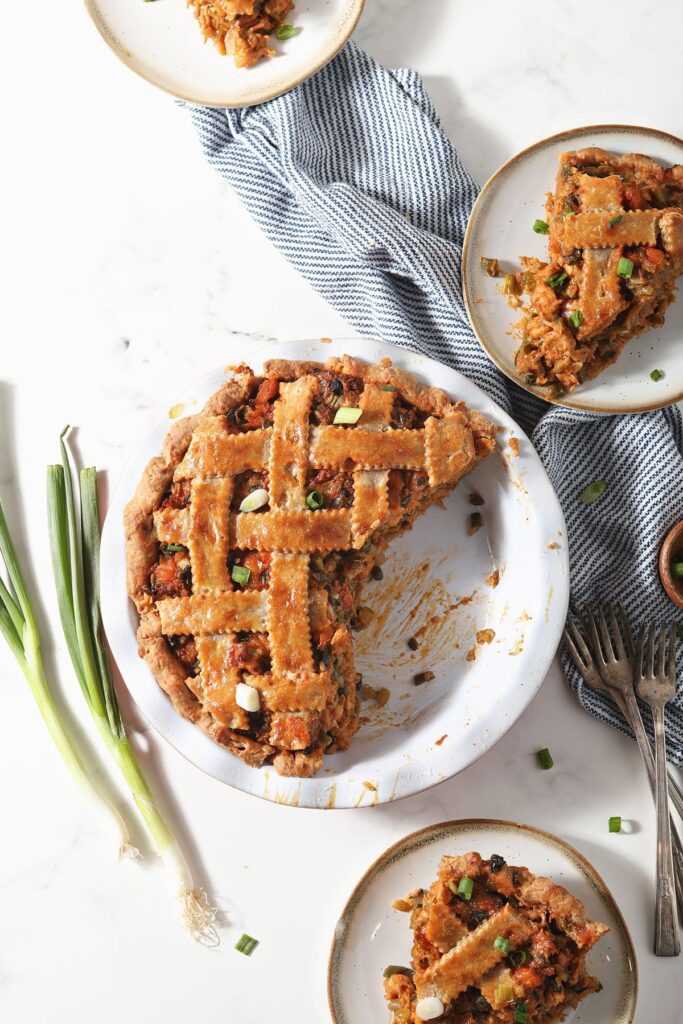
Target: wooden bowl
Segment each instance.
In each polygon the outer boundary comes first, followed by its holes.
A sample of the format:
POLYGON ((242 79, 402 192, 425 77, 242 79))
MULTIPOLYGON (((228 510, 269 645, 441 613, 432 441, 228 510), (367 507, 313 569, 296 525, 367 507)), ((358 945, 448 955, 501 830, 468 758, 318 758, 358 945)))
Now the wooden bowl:
POLYGON ((679 578, 673 575, 671 571, 671 562, 674 555, 680 552, 683 557, 683 521, 675 525, 667 535, 660 550, 659 563, 659 573, 662 584, 669 598, 679 607, 683 608, 683 577, 679 578))

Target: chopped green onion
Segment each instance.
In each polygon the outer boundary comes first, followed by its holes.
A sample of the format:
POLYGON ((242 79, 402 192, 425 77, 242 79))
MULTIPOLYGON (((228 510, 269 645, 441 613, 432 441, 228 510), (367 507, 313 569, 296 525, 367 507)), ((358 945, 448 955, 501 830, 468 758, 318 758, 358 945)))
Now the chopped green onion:
POLYGON ((495 278, 499 276, 499 260, 492 258, 480 257, 480 264, 485 273, 489 276, 495 278))
POLYGON ((589 483, 583 490, 580 495, 580 501, 586 505, 594 503, 603 495, 607 488, 607 482, 604 480, 596 480, 589 483))
POLYGON ((501 952, 505 955, 509 954, 510 948, 510 941, 503 936, 499 935, 494 939, 493 948, 501 952))
POLYGON ((362 415, 362 409, 355 407, 346 407, 342 406, 337 411, 333 423, 334 425, 345 424, 356 424, 362 415))
POLYGON ((650 377, 652 381, 657 382, 665 375, 659 369, 655 369, 650 373, 650 377))
POLYGON ((318 510, 322 508, 324 504, 324 496, 322 492, 315 490, 307 494, 306 503, 309 509, 318 510))
POLYGON ((239 952, 249 957, 258 945, 260 941, 245 933, 244 933, 237 942, 234 948, 239 952))
POLYGON ((621 257, 618 262, 617 267, 617 275, 624 279, 629 279, 632 275, 634 267, 633 261, 625 257, 621 257))
POLYGON ((162 550, 169 553, 175 553, 184 551, 185 549, 183 545, 175 544, 162 544, 162 550))
POLYGON ((536 757, 539 765, 544 771, 552 768, 554 764, 552 756, 548 748, 544 748, 536 752, 536 757))
POLYGON ((65 431, 60 438, 62 464, 48 467, 48 515, 53 566, 63 630, 73 665, 89 710, 109 751, 122 774, 160 854, 163 858, 177 887, 183 921, 193 937, 204 944, 217 944, 218 940, 214 926, 215 913, 204 892, 195 888, 187 864, 176 839, 160 813, 146 779, 139 765, 122 719, 102 635, 99 570, 100 552, 100 527, 96 469, 82 469, 79 479, 80 510, 77 509, 70 459, 63 439, 65 431))
POLYGON ((514 1024, 528 1024, 527 1007, 525 1003, 520 1002, 516 1004, 514 1014, 514 1024))
POLYGON ((268 491, 264 488, 256 488, 243 499, 239 507, 239 511, 245 513, 253 512, 268 504, 269 500, 268 491))
POLYGON ((537 219, 533 222, 532 228, 534 232, 540 234, 547 235, 549 231, 549 224, 543 220, 537 219))
POLYGON ((518 950, 511 953, 510 952, 509 959, 513 966, 516 967, 523 965, 527 959, 527 953, 523 950, 518 950))
POLYGON ((582 314, 580 309, 574 309, 569 316, 569 321, 574 328, 577 329, 581 326, 582 320, 582 314))
POLYGON ((510 1001, 514 998, 514 992, 511 984, 507 983, 502 983, 495 990, 494 998, 496 1005, 501 1005, 510 1001))
POLYGON ((522 293, 522 287, 516 276, 512 274, 505 274, 503 280, 500 290, 502 294, 512 295, 516 296, 522 293))
POLYGON ((676 561, 671 564, 671 570, 673 575, 680 578, 683 577, 683 561, 676 561))
POLYGON ((396 392, 396 387, 392 385, 384 385, 379 389, 385 392, 396 392))
POLYGON ((547 279, 545 283, 555 290, 557 290, 568 280, 569 276, 565 271, 560 271, 547 279))
POLYGON ((406 966, 388 965, 383 972, 383 977, 387 978, 393 975, 399 974, 404 976, 411 977, 414 973, 412 968, 404 967, 406 966))
POLYGON ((242 585, 246 585, 249 581, 251 573, 250 569, 235 563, 232 568, 231 573, 231 579, 236 583, 242 585))
POLYGON ((275 35, 278 40, 287 40, 294 36, 297 32, 296 27, 290 24, 283 24, 276 30, 275 35))
POLYGON ((622 220, 622 214, 617 214, 609 220, 608 224, 609 228, 612 228, 622 220))
POLYGON ((614 816, 610 817, 609 816, 608 827, 610 833, 620 833, 622 825, 622 820, 621 816, 614 816))
POLYGON ((460 879, 458 886, 458 894, 464 901, 470 901, 473 893, 474 881, 470 878, 465 876, 460 879))

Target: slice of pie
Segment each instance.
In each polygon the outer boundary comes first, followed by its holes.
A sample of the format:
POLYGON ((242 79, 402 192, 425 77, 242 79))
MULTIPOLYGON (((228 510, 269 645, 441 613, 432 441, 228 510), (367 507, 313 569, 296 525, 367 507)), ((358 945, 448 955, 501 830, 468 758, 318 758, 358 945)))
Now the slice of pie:
POLYGON ((188 0, 188 4, 193 8, 205 39, 211 39, 222 54, 231 54, 237 67, 251 67, 263 58, 274 56, 276 51, 270 46, 271 38, 283 24, 287 15, 294 7, 294 0, 188 0))
POLYGON ((324 754, 346 748, 358 724, 357 680, 350 631, 364 623, 369 610, 361 606, 362 587, 390 539, 410 528, 416 516, 438 501, 495 446, 495 427, 480 414, 450 400, 443 390, 427 387, 386 360, 372 366, 345 356, 325 363, 270 361, 260 377, 243 365, 208 402, 202 413, 177 421, 166 438, 163 455, 151 460, 126 513, 128 591, 139 612, 138 649, 179 712, 252 767, 271 761, 282 775, 310 776, 320 768, 324 754))
POLYGON ((650 158, 639 154, 613 155, 597 147, 561 154, 555 192, 548 194, 546 205, 549 262, 523 257, 522 271, 506 280, 505 291, 513 293, 513 304, 519 304, 519 294, 530 296, 516 329, 522 341, 516 356, 516 368, 529 384, 549 387, 552 395, 570 391, 614 362, 628 340, 664 322, 665 309, 674 299, 676 277, 683 271, 683 165, 666 168, 650 158))
POLYGON ((437 879, 427 891, 418 888, 394 903, 395 909, 411 912, 410 926, 414 933, 411 968, 391 966, 385 972, 384 992, 391 1012, 391 1024, 414 1024, 433 1020, 451 1024, 542 1024, 560 1020, 586 996, 601 989, 600 981, 589 974, 585 961, 587 952, 610 928, 588 919, 583 903, 548 878, 535 876, 524 867, 509 867, 499 855, 484 861, 476 851, 459 856, 441 858, 437 879))

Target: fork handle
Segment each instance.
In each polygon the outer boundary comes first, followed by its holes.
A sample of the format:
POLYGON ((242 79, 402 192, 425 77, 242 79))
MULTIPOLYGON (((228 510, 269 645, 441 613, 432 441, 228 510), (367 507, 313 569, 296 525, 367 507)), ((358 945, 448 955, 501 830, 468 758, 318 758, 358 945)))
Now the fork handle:
MULTIPOLYGON (((620 691, 613 691, 613 697, 629 723, 635 736, 642 755, 654 786, 654 757, 651 744, 645 730, 640 712, 635 696, 631 691, 625 699, 620 691)), ((683 790, 667 767, 669 797, 679 815, 683 818, 683 790)))
POLYGON ((657 816, 657 875, 655 929, 655 955, 660 956, 677 956, 680 952, 680 941, 676 917, 676 898, 672 882, 673 872, 670 820, 668 805, 666 758, 666 746, 663 705, 653 707, 653 718, 655 734, 655 773, 657 816))
MULTIPOLYGON (((651 744, 647 736, 638 704, 633 691, 626 691, 625 695, 619 691, 615 691, 615 697, 616 701, 630 725, 635 736, 642 760, 647 773, 653 798, 656 803, 655 760, 651 744)), ((674 876, 678 900, 679 908, 683 914, 683 845, 674 824, 670 821, 670 826, 674 867, 674 876)))

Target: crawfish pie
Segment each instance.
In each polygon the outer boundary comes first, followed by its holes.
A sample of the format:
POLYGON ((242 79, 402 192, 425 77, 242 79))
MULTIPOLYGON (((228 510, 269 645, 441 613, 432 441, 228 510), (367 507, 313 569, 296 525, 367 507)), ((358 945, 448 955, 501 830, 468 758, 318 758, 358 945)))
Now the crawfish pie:
POLYGON ((372 366, 345 355, 320 363, 280 360, 266 362, 261 376, 240 365, 199 414, 177 421, 168 433, 162 454, 151 460, 125 513, 127 587, 138 613, 138 650, 180 714, 251 767, 271 763, 281 775, 310 777, 321 768, 324 754, 346 749, 358 725, 358 676, 354 664, 352 634, 368 613, 361 603, 363 585, 391 540, 411 527, 416 517, 443 497, 495 447, 494 427, 484 416, 449 398, 443 390, 423 385, 385 359, 372 366))

